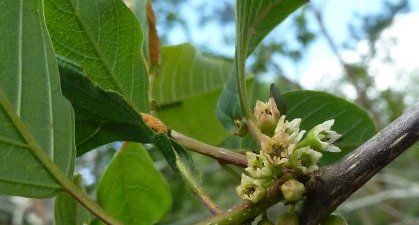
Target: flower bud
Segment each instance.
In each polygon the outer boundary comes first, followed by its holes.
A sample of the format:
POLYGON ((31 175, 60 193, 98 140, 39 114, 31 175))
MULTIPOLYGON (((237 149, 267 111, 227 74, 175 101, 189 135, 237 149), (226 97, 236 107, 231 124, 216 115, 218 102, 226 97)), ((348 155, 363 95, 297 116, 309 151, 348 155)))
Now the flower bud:
POLYGON ((256 105, 254 110, 254 114, 256 118, 256 121, 258 126, 264 134, 271 136, 273 135, 276 125, 277 125, 280 114, 279 110, 278 110, 274 99, 271 97, 268 101, 267 103, 257 100, 256 105))
POLYGON ((291 212, 287 212, 279 216, 275 223, 275 225, 299 225, 299 220, 297 214, 291 212))
POLYGON ((286 201, 293 202, 300 200, 302 198, 305 191, 305 189, 304 184, 294 179, 290 179, 281 185, 281 190, 286 201))
POLYGON ((316 151, 312 149, 308 146, 305 146, 294 151, 290 157, 290 158, 288 162, 288 166, 297 170, 305 174, 308 173, 312 172, 319 169, 320 168, 316 165, 322 156, 322 153, 316 151))
POLYGON ((246 152, 246 156, 248 164, 248 166, 245 170, 251 177, 260 179, 263 178, 268 178, 272 177, 273 173, 273 167, 271 163, 262 155, 259 155, 252 152, 246 152))
POLYGON ((236 189, 236 191, 239 196, 243 199, 249 200, 250 201, 254 203, 258 202, 261 199, 266 195, 266 189, 263 187, 262 180, 252 178, 243 174, 242 175, 241 183, 236 189))
POLYGON ((336 213, 332 213, 324 220, 319 224, 322 225, 348 225, 347 221, 345 219, 342 215, 336 213))
POLYGON ((326 121, 325 122, 316 126, 309 131, 304 139, 299 143, 298 142, 297 148, 308 146, 317 151, 319 151, 340 152, 342 150, 332 144, 337 140, 343 135, 341 135, 331 129, 331 128, 334 123, 334 119, 326 121))

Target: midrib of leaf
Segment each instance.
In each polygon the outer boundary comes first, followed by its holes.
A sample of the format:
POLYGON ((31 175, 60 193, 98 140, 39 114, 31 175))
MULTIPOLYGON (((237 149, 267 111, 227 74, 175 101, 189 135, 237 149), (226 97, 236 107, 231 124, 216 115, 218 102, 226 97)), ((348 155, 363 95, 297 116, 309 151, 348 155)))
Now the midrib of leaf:
POLYGON ((23 67, 22 63, 23 52, 22 54, 23 34, 23 1, 25 0, 20 0, 19 2, 20 6, 19 11, 19 31, 18 38, 19 36, 18 53, 19 54, 18 61, 18 86, 16 92, 17 90, 18 97, 17 95, 16 112, 19 117, 21 113, 21 107, 22 91, 23 67))
MULTIPOLYGON (((127 153, 125 148, 120 150, 124 150, 124 152, 121 152, 121 155, 119 155, 120 158, 118 167, 122 168, 120 173, 123 185, 122 183, 122 188, 123 188, 125 193, 129 193, 131 188, 127 185, 126 181, 129 180, 126 176, 127 176, 127 173, 123 173, 123 171, 127 171, 127 165, 122 162, 126 160, 127 159, 123 159, 127 153)), ((134 209, 132 204, 128 204, 128 202, 126 198, 124 198, 124 204, 128 205, 127 206, 127 210, 129 215, 131 215, 130 218, 135 218, 135 215, 139 213, 134 209)), ((137 155, 136 154, 132 154, 131 158, 132 157, 136 158, 137 155)), ((129 172, 129 167, 128 170, 129 172)))
MULTIPOLYGON (((47 93, 48 91, 47 99, 48 104, 49 120, 50 124, 54 124, 54 118, 52 108, 52 102, 51 81, 50 73, 48 63, 48 58, 47 54, 48 50, 46 49, 47 43, 45 43, 45 39, 46 40, 44 32, 41 32, 43 43, 43 50, 44 62, 47 62, 44 64, 46 71, 46 76, 48 77, 47 82, 47 93)), ((54 146, 55 141, 54 132, 55 131, 49 130, 49 149, 50 157, 51 159, 55 159, 55 150, 54 146)), ((42 21, 40 25, 41 27, 43 26, 42 21)))
POLYGON ((0 88, 0 104, 4 111, 11 121, 21 136, 26 142, 28 147, 31 151, 46 169, 46 170, 50 172, 53 177, 57 179, 57 181, 62 181, 62 179, 67 179, 63 173, 60 170, 57 165, 53 163, 46 152, 42 148, 33 136, 30 131, 26 126, 20 119, 13 107, 11 103, 0 88))
MULTIPOLYGON (((99 47, 90 33, 91 32, 87 32, 87 30, 86 26, 82 20, 79 16, 74 5, 71 0, 70 2, 69 0, 71 6, 72 6, 74 16, 76 17, 78 22, 83 29, 85 33, 88 38, 90 43, 93 47, 100 60, 103 62, 104 67, 111 78, 112 76, 112 80, 117 87, 118 91, 124 94, 125 95, 127 94, 124 90, 121 85, 115 77, 115 76, 112 72, 110 66, 107 61, 104 57, 102 52, 101 52, 99 47)), ((134 104, 131 99, 126 99, 132 104, 134 104)), ((98 39, 100 40, 100 28, 99 31, 99 35, 98 39)), ((118 45, 119 40, 115 43, 118 45)), ((132 97, 132 93, 131 95, 126 95, 132 97)), ((119 29, 119 26, 116 28, 119 29)), ((116 64, 116 60, 114 60, 115 62, 116 64)))
MULTIPOLYGON (((247 30, 247 34, 245 35, 245 39, 243 44, 246 46, 244 54, 245 55, 247 56, 248 46, 249 48, 248 44, 251 39, 251 38, 253 35, 253 33, 260 22, 261 21, 268 15, 271 10, 280 4, 283 0, 277 0, 268 5, 268 6, 261 11, 259 11, 261 6, 263 5, 264 0, 261 0, 259 5, 256 11, 256 16, 255 18, 247 30)), ((247 4, 250 1, 245 0, 247 4)), ((250 20, 250 16, 246 19, 250 20)), ((250 9, 252 8, 251 6, 250 9)))

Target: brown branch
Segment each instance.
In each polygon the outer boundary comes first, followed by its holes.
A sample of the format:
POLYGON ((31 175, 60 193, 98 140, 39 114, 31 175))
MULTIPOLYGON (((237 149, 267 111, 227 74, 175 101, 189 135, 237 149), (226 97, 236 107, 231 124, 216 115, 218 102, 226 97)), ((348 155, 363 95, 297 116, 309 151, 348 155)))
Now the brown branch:
POLYGON ((232 164, 243 167, 247 167, 247 161, 245 156, 241 154, 222 148, 210 145, 207 144, 194 139, 180 133, 174 130, 171 130, 169 136, 178 142, 191 151, 199 153, 216 159, 221 163, 232 164))
POLYGON ((307 188, 307 198, 303 206, 299 212, 300 224, 305 225, 316 225, 326 216, 332 212, 352 194, 362 186, 384 167, 396 158, 417 141, 419 140, 419 102, 408 110, 401 116, 365 143, 352 152, 339 162, 328 167, 323 168, 313 176, 311 180, 306 184, 307 188))

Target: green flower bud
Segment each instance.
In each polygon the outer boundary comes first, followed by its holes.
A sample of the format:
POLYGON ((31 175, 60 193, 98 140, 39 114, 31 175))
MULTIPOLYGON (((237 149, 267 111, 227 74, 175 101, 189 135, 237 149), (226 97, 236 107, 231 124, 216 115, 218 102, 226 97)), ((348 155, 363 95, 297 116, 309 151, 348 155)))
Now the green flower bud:
POLYGON ((325 122, 316 126, 309 131, 304 139, 299 143, 298 142, 297 148, 308 146, 317 151, 319 151, 340 152, 342 150, 332 144, 337 140, 343 135, 341 135, 331 129, 331 128, 334 123, 334 119, 326 121, 325 122))
POLYGON ((326 218, 326 219, 321 222, 320 225, 348 225, 347 221, 345 219, 342 215, 335 213, 333 213, 327 217, 326 218))
POLYGON ((254 203, 258 202, 261 199, 266 195, 266 190, 263 186, 262 181, 264 180, 255 179, 245 175, 246 174, 242 174, 241 184, 236 188, 236 191, 239 196, 243 199, 248 200, 254 203))
POLYGON ((305 191, 305 189, 304 184, 294 179, 290 179, 281 185, 281 190, 286 201, 293 202, 300 200, 302 198, 305 191))
POLYGON ((319 169, 320 168, 316 165, 322 156, 322 154, 312 149, 308 146, 305 146, 294 151, 290 158, 288 162, 288 166, 290 167, 298 170, 305 174, 308 173, 312 172, 319 169))
POLYGON ((273 173, 273 167, 271 163, 262 155, 259 155, 252 152, 246 152, 246 156, 248 164, 248 166, 245 170, 251 177, 260 179, 263 178, 268 178, 272 177, 273 173))
POLYGON ((279 216, 280 217, 276 220, 275 225, 299 225, 299 221, 298 217, 296 213, 288 212, 285 213, 279 216))
POLYGON ((254 111, 254 113, 258 127, 260 128, 263 133, 272 136, 274 132, 276 125, 277 125, 280 114, 279 110, 278 110, 274 99, 271 97, 268 101, 267 103, 257 100, 256 105, 254 111))

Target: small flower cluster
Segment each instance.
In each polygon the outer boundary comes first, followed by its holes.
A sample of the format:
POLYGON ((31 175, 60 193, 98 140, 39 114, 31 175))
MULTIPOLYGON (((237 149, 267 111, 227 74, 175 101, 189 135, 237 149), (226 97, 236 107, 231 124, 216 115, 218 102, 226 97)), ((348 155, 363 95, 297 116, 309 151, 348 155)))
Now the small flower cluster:
MULTIPOLYGON (((242 174, 241 184, 236 189, 237 193, 242 199, 246 199, 255 203, 265 196, 267 187, 271 185, 273 180, 279 177, 284 169, 292 169, 300 173, 305 174, 318 170, 319 168, 317 164, 322 156, 322 151, 337 152, 342 151, 333 143, 342 136, 331 129, 335 120, 329 120, 312 128, 310 131, 300 130, 301 118, 288 121, 285 116, 280 113, 273 98, 269 98, 268 103, 257 101, 254 112, 257 124, 263 134, 261 142, 261 149, 259 153, 247 152, 246 155, 248 166, 245 170, 248 175, 242 174)), ((294 195, 291 201, 298 200, 294 195)))

